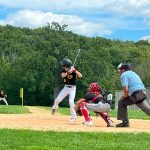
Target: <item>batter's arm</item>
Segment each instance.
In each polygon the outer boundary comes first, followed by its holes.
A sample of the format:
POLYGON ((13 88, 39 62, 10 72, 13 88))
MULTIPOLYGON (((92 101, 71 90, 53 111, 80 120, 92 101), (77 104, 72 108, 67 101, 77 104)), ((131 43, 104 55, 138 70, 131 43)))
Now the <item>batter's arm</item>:
POLYGON ((63 78, 70 74, 75 70, 73 66, 66 72, 62 72, 61 75, 62 79, 63 78))
POLYGON ((78 77, 81 78, 82 78, 82 74, 77 70, 73 67, 72 66, 73 72, 75 72, 78 77))
POLYGON ((61 75, 62 78, 66 77, 68 75, 67 71, 66 73, 62 72, 61 75))

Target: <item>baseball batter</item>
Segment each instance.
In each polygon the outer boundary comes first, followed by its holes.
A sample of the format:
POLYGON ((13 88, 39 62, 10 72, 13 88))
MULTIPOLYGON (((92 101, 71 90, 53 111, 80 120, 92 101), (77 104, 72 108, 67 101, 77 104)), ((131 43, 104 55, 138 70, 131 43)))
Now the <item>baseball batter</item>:
POLYGON ((61 76, 65 85, 64 87, 55 100, 54 105, 53 105, 51 114, 52 114, 53 116, 56 111, 58 107, 60 102, 68 95, 69 95, 69 101, 71 117, 70 120, 72 122, 76 121, 77 117, 75 109, 74 98, 75 100, 76 88, 76 77, 82 78, 82 74, 73 67, 72 64, 71 60, 64 58, 66 59, 63 59, 61 63, 63 68, 61 72, 61 76))
POLYGON ((113 122, 110 118, 108 112, 109 114, 110 109, 110 105, 107 101, 107 100, 104 99, 100 92, 100 89, 98 83, 91 83, 89 87, 89 91, 85 96, 85 97, 79 100, 76 105, 76 110, 78 114, 79 108, 80 107, 81 112, 84 117, 85 121, 84 123, 83 121, 83 124, 89 126, 93 126, 93 123, 89 115, 88 109, 93 111, 98 115, 96 116, 100 115, 104 120, 107 124, 107 127, 114 127, 113 122))

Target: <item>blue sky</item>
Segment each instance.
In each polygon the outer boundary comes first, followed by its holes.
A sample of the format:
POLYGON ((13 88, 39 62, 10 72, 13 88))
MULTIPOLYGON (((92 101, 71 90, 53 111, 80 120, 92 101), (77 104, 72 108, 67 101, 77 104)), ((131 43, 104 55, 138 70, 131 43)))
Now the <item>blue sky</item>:
POLYGON ((86 36, 91 37, 96 37, 98 36, 112 39, 129 40, 137 41, 142 39, 146 40, 150 40, 150 0, 91 0, 41 0, 0 0, 0 24, 3 25, 10 24, 14 26, 19 26, 24 27, 35 28, 43 26, 54 21, 62 25, 67 23, 68 27, 67 30, 73 31, 75 33, 86 36))

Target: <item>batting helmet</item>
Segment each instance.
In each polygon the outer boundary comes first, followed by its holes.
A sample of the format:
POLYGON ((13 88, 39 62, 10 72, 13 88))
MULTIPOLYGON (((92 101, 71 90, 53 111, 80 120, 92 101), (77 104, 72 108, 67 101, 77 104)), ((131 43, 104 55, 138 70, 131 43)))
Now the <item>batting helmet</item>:
POLYGON ((70 59, 64 58, 61 62, 61 64, 64 68, 64 66, 70 68, 71 68, 72 64, 72 61, 70 59))
POLYGON ((125 64, 121 63, 118 65, 118 69, 121 69, 130 70, 130 65, 129 64, 125 64))
POLYGON ((98 84, 99 83, 91 83, 89 86, 89 92, 92 93, 99 95, 100 93, 100 88, 98 84))

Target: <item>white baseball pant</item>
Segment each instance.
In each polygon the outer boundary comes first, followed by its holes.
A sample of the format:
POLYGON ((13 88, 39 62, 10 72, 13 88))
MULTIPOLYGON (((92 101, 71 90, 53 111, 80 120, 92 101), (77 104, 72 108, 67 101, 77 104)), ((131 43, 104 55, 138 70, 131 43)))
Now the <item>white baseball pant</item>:
POLYGON ((6 98, 4 98, 0 97, 0 101, 6 102, 5 103, 7 106, 8 104, 6 100, 6 98))
POLYGON ((67 87, 67 86, 66 84, 55 100, 55 102, 53 106, 53 109, 57 109, 60 102, 68 95, 69 95, 69 102, 70 108, 71 118, 77 118, 77 115, 76 114, 74 101, 76 92, 76 86, 74 85, 71 87, 67 87))

